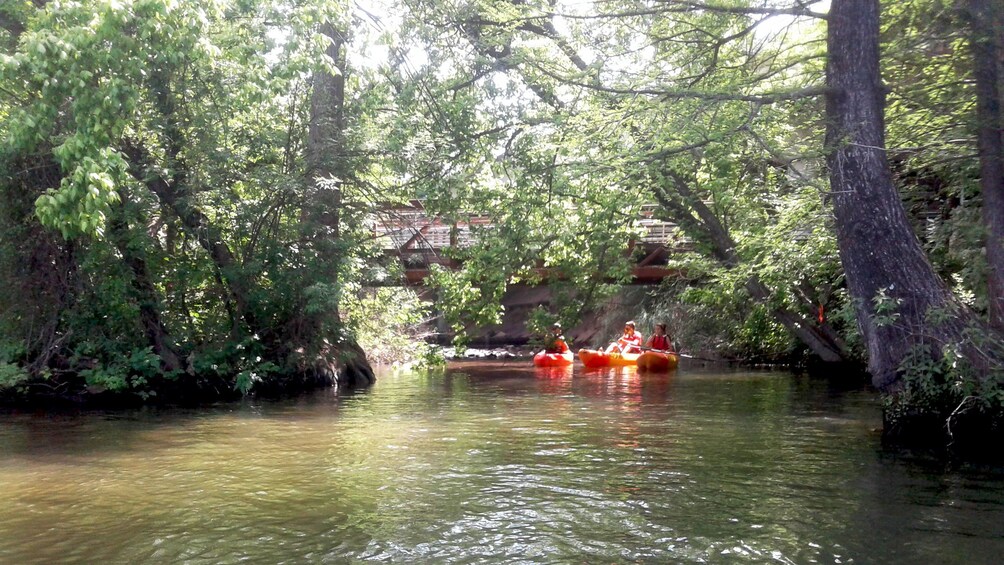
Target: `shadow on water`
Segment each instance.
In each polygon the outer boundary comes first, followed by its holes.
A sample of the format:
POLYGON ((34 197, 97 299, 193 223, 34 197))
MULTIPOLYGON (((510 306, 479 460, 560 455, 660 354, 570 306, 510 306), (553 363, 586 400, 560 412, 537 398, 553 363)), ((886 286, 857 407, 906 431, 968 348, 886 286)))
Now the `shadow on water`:
POLYGON ((240 401, 216 403, 195 408, 149 407, 112 410, 6 410, 0 413, 0 452, 8 458, 66 461, 76 456, 91 458, 103 452, 135 452, 170 447, 170 432, 178 429, 197 430, 220 420, 251 421, 258 419, 291 419, 330 418, 344 407, 367 401, 369 389, 339 389, 331 387, 279 400, 248 397, 240 401))

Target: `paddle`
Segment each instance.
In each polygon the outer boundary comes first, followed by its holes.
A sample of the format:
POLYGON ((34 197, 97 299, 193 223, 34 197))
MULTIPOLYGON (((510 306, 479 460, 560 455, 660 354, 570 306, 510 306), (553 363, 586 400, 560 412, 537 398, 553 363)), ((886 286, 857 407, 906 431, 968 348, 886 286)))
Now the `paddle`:
POLYGON ((697 357, 690 355, 674 351, 658 349, 643 346, 640 348, 644 351, 651 351, 661 353, 672 354, 684 358, 712 362, 722 362, 719 360, 701 357, 697 357))

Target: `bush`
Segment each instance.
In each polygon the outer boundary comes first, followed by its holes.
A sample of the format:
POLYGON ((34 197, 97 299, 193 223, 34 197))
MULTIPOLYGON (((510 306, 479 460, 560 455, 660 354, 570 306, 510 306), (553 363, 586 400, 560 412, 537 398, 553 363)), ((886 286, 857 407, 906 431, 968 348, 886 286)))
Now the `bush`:
MULTIPOLYGON (((939 428, 941 438, 949 445, 957 440, 955 430, 967 429, 969 433, 991 433, 1004 421, 1004 393, 997 376, 981 379, 962 360, 952 347, 946 347, 937 358, 929 345, 916 345, 899 365, 902 372, 901 387, 898 391, 883 396, 884 414, 888 435, 900 437, 912 429, 928 432, 933 428, 939 428)), ((968 443, 973 438, 965 438, 968 443)))
POLYGON ((345 300, 342 317, 347 327, 356 334, 359 344, 372 362, 382 364, 436 364, 442 360, 434 347, 426 341, 434 334, 430 327, 431 321, 430 308, 412 289, 401 287, 381 287, 361 290, 353 300, 345 300))
POLYGON ((27 381, 29 377, 27 373, 17 365, 0 361, 0 390, 11 389, 27 381))

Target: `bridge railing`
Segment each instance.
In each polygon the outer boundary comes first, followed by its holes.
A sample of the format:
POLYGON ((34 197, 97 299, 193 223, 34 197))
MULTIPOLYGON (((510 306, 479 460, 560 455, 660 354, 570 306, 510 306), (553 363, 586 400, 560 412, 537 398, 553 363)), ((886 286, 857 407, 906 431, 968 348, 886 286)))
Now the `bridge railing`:
MULTIPOLYGON (((448 223, 439 218, 428 216, 420 202, 412 201, 410 206, 391 209, 371 221, 374 236, 381 240, 386 253, 398 256, 404 264, 409 281, 420 281, 428 272, 429 266, 433 264, 451 265, 450 261, 440 255, 440 251, 453 247, 467 247, 476 241, 470 226, 488 227, 492 225, 490 218, 479 216, 472 217, 466 222, 448 223)), ((666 263, 671 250, 681 248, 681 239, 676 224, 654 218, 656 206, 644 207, 636 223, 643 230, 640 239, 631 242, 628 252, 634 253, 640 250, 635 276, 641 282, 653 282, 667 276, 666 263)))

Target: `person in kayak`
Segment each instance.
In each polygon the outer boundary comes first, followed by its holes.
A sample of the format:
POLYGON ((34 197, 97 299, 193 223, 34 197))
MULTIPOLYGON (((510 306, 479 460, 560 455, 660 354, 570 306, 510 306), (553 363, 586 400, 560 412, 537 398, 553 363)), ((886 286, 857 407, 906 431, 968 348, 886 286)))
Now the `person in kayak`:
POLYGON ((606 350, 607 353, 619 352, 620 353, 641 353, 641 348, 643 341, 641 334, 637 333, 635 329, 635 321, 629 321, 625 323, 624 334, 615 342, 610 344, 606 350))
POLYGON ((555 353, 559 354, 567 352, 569 349, 562 334, 562 329, 561 324, 556 322, 553 325, 549 334, 545 339, 545 353, 555 353))
POLYGON ((666 323, 660 323, 655 326, 654 333, 645 344, 646 348, 667 352, 673 352, 673 348, 671 340, 666 333, 666 323))

